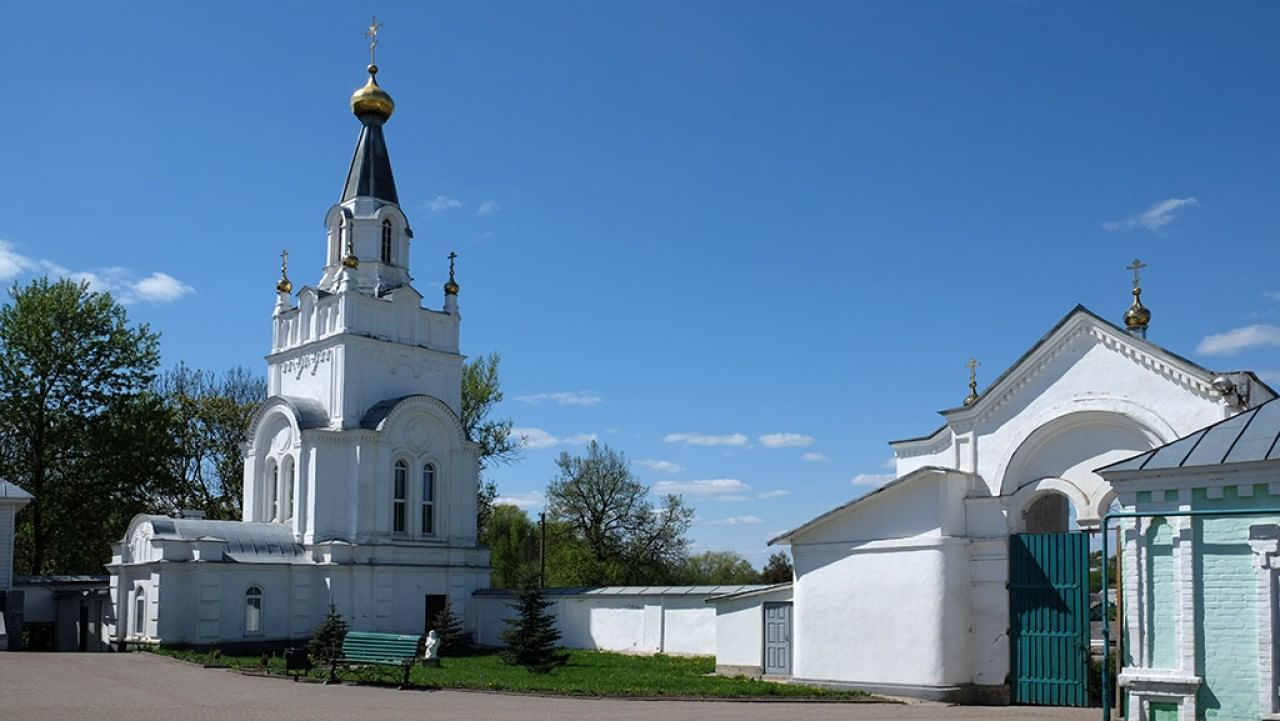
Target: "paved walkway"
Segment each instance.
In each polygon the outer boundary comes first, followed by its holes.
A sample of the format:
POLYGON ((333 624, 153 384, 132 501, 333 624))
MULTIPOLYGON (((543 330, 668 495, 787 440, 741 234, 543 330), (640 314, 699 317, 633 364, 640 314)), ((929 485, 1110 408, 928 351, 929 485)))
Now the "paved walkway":
POLYGON ((935 704, 868 704, 695 702, 575 699, 490 694, 452 691, 399 691, 383 688, 321 685, 245 676, 223 670, 205 669, 149 654, 70 654, 0 653, 0 719, 30 721, 209 721, 220 720, 321 721, 446 720, 585 721, 627 719, 662 721, 840 720, 863 721, 926 719, 972 720, 987 719, 1056 719, 1075 721, 1099 718, 1097 710, 1022 708, 947 707, 935 704))

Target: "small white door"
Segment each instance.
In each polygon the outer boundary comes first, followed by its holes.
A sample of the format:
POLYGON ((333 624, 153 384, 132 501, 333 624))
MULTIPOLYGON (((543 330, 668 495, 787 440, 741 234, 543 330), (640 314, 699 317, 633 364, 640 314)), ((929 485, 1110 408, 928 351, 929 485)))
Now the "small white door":
POLYGON ((763 672, 768 675, 791 675, 791 621, 792 603, 765 603, 763 607, 764 617, 764 659, 763 672))

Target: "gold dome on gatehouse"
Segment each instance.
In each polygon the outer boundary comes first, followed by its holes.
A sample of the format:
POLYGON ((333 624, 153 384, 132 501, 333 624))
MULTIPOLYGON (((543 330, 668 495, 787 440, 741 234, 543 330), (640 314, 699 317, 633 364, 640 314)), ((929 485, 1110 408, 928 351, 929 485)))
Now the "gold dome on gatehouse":
POLYGON ((373 114, 379 116, 384 120, 388 119, 394 112, 394 103, 390 95, 377 84, 376 77, 378 70, 377 64, 369 64, 368 69, 370 75, 367 83, 353 94, 350 102, 353 113, 358 117, 368 114, 373 114))

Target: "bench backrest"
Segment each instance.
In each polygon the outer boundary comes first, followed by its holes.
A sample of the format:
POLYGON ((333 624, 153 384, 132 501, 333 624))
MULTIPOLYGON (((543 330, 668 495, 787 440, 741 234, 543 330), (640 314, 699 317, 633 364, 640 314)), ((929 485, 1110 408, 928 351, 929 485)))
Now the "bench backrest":
POLYGON ((342 647, 342 656, 348 659, 372 662, 402 662, 417 656, 422 636, 364 632, 347 632, 342 647))

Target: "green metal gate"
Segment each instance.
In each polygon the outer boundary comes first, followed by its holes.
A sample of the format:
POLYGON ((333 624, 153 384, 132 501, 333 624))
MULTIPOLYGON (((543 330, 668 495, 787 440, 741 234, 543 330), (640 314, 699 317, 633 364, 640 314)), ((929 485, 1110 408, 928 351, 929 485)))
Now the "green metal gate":
POLYGON ((1088 537, 1084 532, 1012 535, 1009 542, 1010 666, 1011 701, 1016 704, 1086 706, 1089 698, 1087 680, 1090 633, 1088 609, 1088 537))

